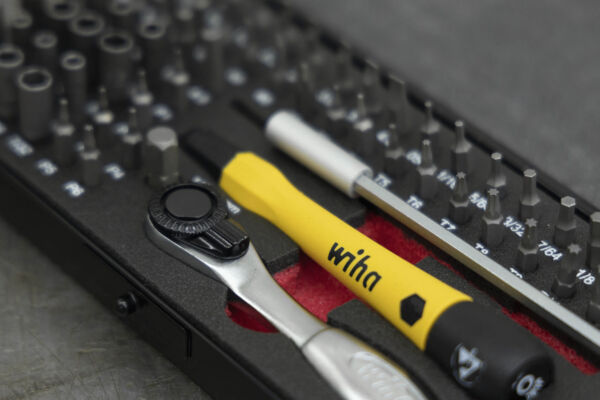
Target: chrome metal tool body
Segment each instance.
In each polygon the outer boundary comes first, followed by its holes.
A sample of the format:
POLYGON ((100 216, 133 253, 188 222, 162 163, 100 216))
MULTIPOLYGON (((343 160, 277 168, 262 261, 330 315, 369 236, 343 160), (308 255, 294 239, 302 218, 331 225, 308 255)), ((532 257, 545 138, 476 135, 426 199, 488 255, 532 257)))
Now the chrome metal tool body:
POLYGON ((145 227, 147 236, 157 247, 201 273, 208 273, 231 289, 236 295, 253 307, 282 333, 292 340, 322 377, 346 400, 399 398, 409 400, 422 400, 427 399, 406 374, 379 353, 362 342, 342 331, 328 326, 309 313, 298 304, 272 279, 246 234, 231 220, 227 218, 227 209, 222 199, 211 186, 200 184, 181 184, 170 188, 150 202, 148 216, 145 227))

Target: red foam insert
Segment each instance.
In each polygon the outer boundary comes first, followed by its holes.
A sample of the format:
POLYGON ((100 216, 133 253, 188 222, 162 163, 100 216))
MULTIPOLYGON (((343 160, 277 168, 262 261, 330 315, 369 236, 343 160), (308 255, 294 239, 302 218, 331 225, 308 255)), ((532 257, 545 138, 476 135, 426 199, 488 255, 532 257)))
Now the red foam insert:
MULTIPOLYGON (((320 319, 326 322, 328 313, 335 308, 357 297, 332 276, 307 256, 303 254, 298 263, 278 273, 274 277, 277 281, 295 300, 320 319)), ((432 250, 413 238, 407 235, 400 229, 389 221, 374 213, 368 213, 365 224, 358 230, 391 251, 412 263, 416 263, 428 256, 434 257, 440 262, 455 272, 458 272, 445 261, 439 259, 432 250)), ((593 374, 598 372, 598 367, 589 362, 575 351, 539 325, 526 314, 518 311, 512 311, 503 308, 504 313, 538 337, 585 374, 593 374)), ((236 323, 246 328, 261 332, 277 332, 274 327, 253 309, 244 303, 238 302, 229 302, 226 308, 227 315, 236 323)))

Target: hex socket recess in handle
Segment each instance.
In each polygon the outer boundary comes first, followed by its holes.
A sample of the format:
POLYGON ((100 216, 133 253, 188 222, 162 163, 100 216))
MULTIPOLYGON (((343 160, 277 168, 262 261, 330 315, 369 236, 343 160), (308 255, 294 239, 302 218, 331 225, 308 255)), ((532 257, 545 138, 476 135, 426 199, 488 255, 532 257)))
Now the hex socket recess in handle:
POLYGON ((310 314, 292 299, 270 276, 246 234, 228 216, 227 209, 221 196, 209 185, 189 183, 172 186, 152 199, 148 208, 148 216, 145 227, 147 236, 157 247, 196 270, 217 279, 259 312, 281 332, 294 342, 311 364, 344 399, 353 400, 400 398, 410 400, 423 400, 427 399, 405 373, 380 354, 357 339, 340 330, 331 328, 310 314), (377 372, 378 379, 374 381, 361 372, 365 367, 377 372))

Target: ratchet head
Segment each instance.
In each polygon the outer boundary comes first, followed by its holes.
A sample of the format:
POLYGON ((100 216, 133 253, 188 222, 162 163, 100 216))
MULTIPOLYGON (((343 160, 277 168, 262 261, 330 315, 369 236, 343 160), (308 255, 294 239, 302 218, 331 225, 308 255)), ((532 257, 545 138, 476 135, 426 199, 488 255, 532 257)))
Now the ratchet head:
POLYGON ((233 221, 228 218, 228 213, 225 201, 216 188, 207 184, 187 183, 172 186, 154 197, 150 202, 148 208, 149 223, 164 236, 174 242, 185 242, 186 245, 191 246, 203 253, 222 260, 235 259, 245 255, 249 245, 249 239, 246 233, 233 221))

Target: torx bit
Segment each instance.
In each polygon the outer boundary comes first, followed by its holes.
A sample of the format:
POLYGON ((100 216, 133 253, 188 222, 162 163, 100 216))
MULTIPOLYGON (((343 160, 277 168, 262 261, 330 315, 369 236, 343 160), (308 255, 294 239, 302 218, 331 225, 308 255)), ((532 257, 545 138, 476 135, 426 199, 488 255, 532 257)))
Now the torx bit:
POLYGON ((539 219, 539 207, 541 200, 538 194, 536 180, 537 174, 535 170, 531 169, 526 169, 523 173, 523 183, 522 192, 520 198, 520 203, 519 214, 522 221, 529 218, 539 219))
POLYGON ((394 76, 390 76, 387 91, 387 101, 388 111, 390 115, 390 120, 395 122, 399 134, 402 135, 409 133, 411 125, 408 100, 405 82, 402 80, 394 76))
POLYGON ((433 144, 436 140, 437 135, 440 131, 440 125, 438 121, 434 118, 433 111, 433 102, 429 101, 424 102, 425 114, 425 121, 421 125, 420 129, 421 135, 422 140, 430 140, 433 144))
POLYGON ((494 188, 487 190, 487 203, 485 212, 482 218, 482 239, 485 245, 491 248, 497 247, 503 240, 505 232, 503 224, 503 216, 501 210, 500 198, 499 191, 494 188))
POLYGON ((467 180, 467 175, 463 172, 456 173, 456 183, 449 202, 449 210, 448 217, 454 222, 461 225, 467 222, 470 217, 469 198, 469 194, 467 180))
POLYGON ((64 167, 72 164, 75 159, 75 152, 74 148, 75 140, 75 125, 71 122, 69 114, 69 103, 67 99, 61 98, 59 102, 58 118, 51 124, 51 131, 53 139, 53 148, 54 158, 57 164, 64 167))
POLYGON ((17 115, 17 107, 18 91, 15 83, 15 79, 19 70, 23 65, 25 57, 22 51, 17 47, 11 44, 5 43, 0 45, 0 118, 5 121, 11 120, 17 115))
POLYGON ((452 168, 455 173, 462 172, 467 173, 471 172, 471 154, 472 146, 470 142, 466 139, 465 132, 464 122, 458 119, 455 123, 455 141, 451 149, 452 161, 452 168))
POLYGON ((40 31, 35 33, 32 39, 32 56, 34 64, 44 67, 53 74, 56 72, 58 63, 58 37, 51 31, 40 31))
POLYGON ((597 211, 590 215, 590 228, 589 237, 587 245, 587 250, 586 263, 590 270, 596 272, 597 276, 600 276, 600 212, 597 211))
POLYGON ((490 157, 491 171, 486 183, 488 189, 496 189, 502 199, 506 195, 507 187, 506 189, 507 181, 506 176, 503 170, 502 162, 503 158, 502 154, 498 152, 493 152, 490 157))
POLYGON ((554 242, 558 247, 564 248, 575 240, 576 225, 575 212, 576 202, 574 198, 570 196, 564 196, 561 200, 557 221, 555 225, 554 238, 554 242))
POLYGON ((183 56, 180 49, 176 49, 174 53, 174 63, 165 67, 162 72, 162 80, 164 88, 164 93, 163 97, 175 112, 177 115, 181 115, 187 110, 189 102, 187 92, 191 79, 190 75, 185 68, 183 56))
POLYGON ((129 33, 125 31, 112 31, 101 36, 98 43, 100 63, 100 81, 106 89, 110 101, 123 101, 127 99, 130 82, 133 66, 133 56, 134 44, 133 39, 129 33))
POLYGON ((99 185, 102 177, 101 164, 101 154, 96 145, 93 126, 88 124, 84 126, 83 137, 83 150, 79 152, 79 159, 81 170, 81 176, 83 184, 88 187, 93 187, 99 185))
POLYGON ((389 140, 385 150, 384 171, 392 177, 397 178, 401 176, 405 172, 406 166, 405 150, 399 145, 397 136, 398 136, 397 130, 398 129, 395 123, 390 123, 387 130, 389 135, 389 140))
POLYGON ((515 265, 520 271, 527 272, 532 272, 536 270, 538 265, 538 240, 537 227, 538 225, 536 220, 532 218, 528 218, 524 223, 525 229, 519 245, 515 265))
POLYGON ((23 69, 17 77, 19 112, 20 126, 21 134, 28 140, 34 142, 46 137, 49 131, 49 125, 53 115, 53 76, 48 70, 43 68, 34 66, 23 69))
POLYGON ((65 92, 69 105, 69 111, 72 122, 77 126, 81 126, 86 118, 85 109, 88 93, 87 95, 88 80, 87 61, 82 53, 75 51, 68 51, 61 56, 60 64, 65 92))
POLYGON ((106 149, 112 146, 115 141, 115 136, 112 129, 115 118, 114 114, 109 107, 109 102, 106 90, 102 85, 98 90, 98 110, 91 116, 96 134, 96 139, 99 149, 106 149))
POLYGON ((436 176, 437 168, 434 162, 431 141, 426 139, 421 142, 421 159, 420 164, 417 168, 418 180, 418 185, 417 190, 420 197, 427 200, 433 198, 437 192, 437 180, 436 176))
POLYGON ((551 289, 556 296, 564 299, 572 297, 575 293, 576 289, 578 265, 580 256, 582 252, 581 247, 577 244, 572 243, 567 246, 567 251, 562 259, 556 276, 551 289))
POLYGON ((130 95, 130 101, 136 110, 138 127, 140 131, 144 133, 149 129, 153 122, 153 111, 154 97, 148 87, 145 70, 141 69, 137 73, 137 84, 133 86, 130 95))
POLYGON ((592 297, 589 302, 587 308, 586 312, 586 316, 587 320, 595 324, 600 323, 600 285, 596 282, 592 297))
POLYGON ((121 139, 121 162, 124 168, 131 170, 139 168, 141 163, 141 150, 143 141, 143 137, 138 127, 138 122, 136 109, 133 107, 129 107, 128 133, 121 139))
POLYGON ((144 145, 143 160, 144 167, 147 183, 154 188, 162 188, 178 182, 179 178, 179 149, 177 135, 175 131, 169 127, 163 126, 153 127, 147 134, 144 145))

